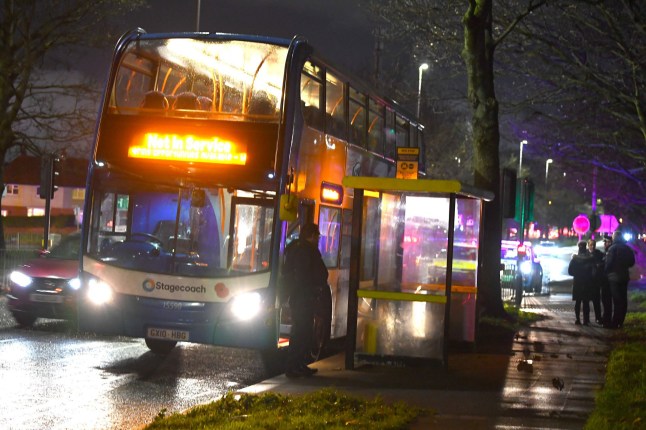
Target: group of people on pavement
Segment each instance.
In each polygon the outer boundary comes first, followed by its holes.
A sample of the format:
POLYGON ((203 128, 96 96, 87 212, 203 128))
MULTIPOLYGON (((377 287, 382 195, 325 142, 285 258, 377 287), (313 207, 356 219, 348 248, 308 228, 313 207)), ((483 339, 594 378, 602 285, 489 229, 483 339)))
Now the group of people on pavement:
POLYGON ((619 231, 615 231, 612 236, 604 238, 604 253, 596 248, 596 243, 594 239, 578 242, 578 252, 573 256, 568 268, 568 274, 573 277, 573 283, 572 298, 575 303, 575 324, 581 324, 581 308, 583 308, 583 325, 590 325, 590 301, 592 303, 596 323, 607 328, 622 328, 627 311, 628 299, 627 290, 629 279, 629 268, 635 264, 635 256, 631 248, 627 245, 619 231))

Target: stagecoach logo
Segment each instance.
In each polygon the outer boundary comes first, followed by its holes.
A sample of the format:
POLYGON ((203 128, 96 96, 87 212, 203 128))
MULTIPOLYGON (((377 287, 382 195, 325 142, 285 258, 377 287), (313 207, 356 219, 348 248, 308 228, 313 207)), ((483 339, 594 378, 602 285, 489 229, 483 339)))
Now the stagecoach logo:
POLYGON ((155 288, 155 281, 149 278, 149 279, 144 280, 143 284, 142 285, 143 289, 147 292, 152 292, 155 288))
POLYGON ((169 284, 158 281, 149 278, 144 280, 142 284, 142 288, 147 292, 152 292, 155 290, 162 290, 167 291, 171 293, 180 292, 199 293, 206 294, 206 288, 202 285, 197 286, 195 285, 183 285, 169 284))

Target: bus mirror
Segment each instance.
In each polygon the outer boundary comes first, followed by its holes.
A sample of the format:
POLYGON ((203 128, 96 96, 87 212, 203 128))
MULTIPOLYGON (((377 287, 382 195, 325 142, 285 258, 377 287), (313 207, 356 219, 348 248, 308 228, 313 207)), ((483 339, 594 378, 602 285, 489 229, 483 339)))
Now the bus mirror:
POLYGON ((280 220, 285 221, 295 221, 297 218, 297 200, 295 194, 285 194, 280 196, 280 209, 279 214, 280 220))
POLYGON ((204 190, 200 189, 195 189, 197 190, 193 190, 191 198, 191 207, 195 207, 200 208, 205 207, 206 203, 206 195, 204 190))

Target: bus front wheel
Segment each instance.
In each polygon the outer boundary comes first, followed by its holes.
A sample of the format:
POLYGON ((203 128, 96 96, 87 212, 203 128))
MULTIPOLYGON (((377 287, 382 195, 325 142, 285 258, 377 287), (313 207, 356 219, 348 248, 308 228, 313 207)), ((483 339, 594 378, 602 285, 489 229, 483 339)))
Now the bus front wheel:
POLYGON ((155 339, 150 339, 146 338, 145 342, 147 346, 153 353, 161 355, 166 355, 170 353, 175 347, 177 343, 176 341, 171 341, 155 339))

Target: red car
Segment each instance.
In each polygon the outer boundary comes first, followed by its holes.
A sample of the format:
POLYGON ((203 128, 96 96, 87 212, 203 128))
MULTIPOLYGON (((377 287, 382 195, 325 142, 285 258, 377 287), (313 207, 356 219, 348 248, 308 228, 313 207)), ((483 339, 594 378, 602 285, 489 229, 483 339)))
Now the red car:
POLYGON ((22 326, 30 326, 39 318, 64 319, 74 319, 76 312, 76 293, 80 286, 79 273, 80 233, 74 233, 65 237, 48 251, 43 252, 39 258, 25 262, 12 271, 9 278, 8 306, 15 320, 22 326))

